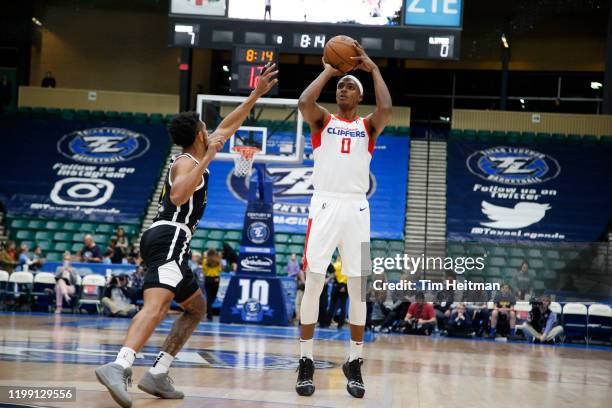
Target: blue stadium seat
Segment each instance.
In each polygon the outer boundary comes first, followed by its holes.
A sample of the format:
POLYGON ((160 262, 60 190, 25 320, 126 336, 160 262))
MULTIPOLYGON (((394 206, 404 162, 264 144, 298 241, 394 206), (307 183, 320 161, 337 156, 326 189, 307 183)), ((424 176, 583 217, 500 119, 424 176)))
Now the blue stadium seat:
POLYGON ((551 138, 552 142, 561 143, 561 142, 565 142, 566 139, 566 135, 561 133, 553 133, 551 136, 551 138))
POLYGON ((609 305, 599 304, 591 304, 588 309, 588 335, 589 341, 594 339, 608 342, 612 341, 612 309, 609 305))
POLYGON ((305 242, 305 235, 295 234, 291 236, 291 242, 292 244, 303 245, 305 242))
POLYGON ((581 303, 568 303, 563 306, 563 321, 564 333, 567 339, 573 339, 578 338, 587 341, 587 307, 581 303))
POLYGON ((139 124, 146 124, 148 121, 148 117, 146 113, 135 113, 133 119, 134 123, 139 124))
POLYGON ((208 230, 204 229, 198 229, 195 231, 194 238, 201 239, 206 239, 208 236, 208 230))
POLYGON ((74 120, 75 118, 76 113, 74 109, 62 109, 61 114, 61 118, 65 120, 74 120))
POLYGON ((53 240, 57 242, 72 242, 72 233, 64 232, 56 232, 53 236, 53 240))

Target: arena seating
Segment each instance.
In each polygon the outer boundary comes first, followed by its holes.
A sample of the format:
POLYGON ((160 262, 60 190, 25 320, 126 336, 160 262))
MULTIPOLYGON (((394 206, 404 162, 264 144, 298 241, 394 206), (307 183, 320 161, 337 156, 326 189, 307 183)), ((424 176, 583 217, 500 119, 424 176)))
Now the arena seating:
POLYGON ((109 239, 113 237, 118 226, 124 228, 129 242, 138 232, 139 226, 131 224, 118 224, 72 221, 51 220, 20 217, 16 218, 6 217, 6 229, 10 231, 10 237, 19 245, 25 242, 31 248, 37 245, 41 247, 44 257, 50 261, 61 261, 63 252, 69 251, 74 254, 83 247, 83 238, 85 234, 92 234, 96 243, 103 249, 107 246, 109 239))
MULTIPOLYGON (((27 118, 60 118, 66 120, 73 120, 98 122, 109 121, 117 121, 126 123, 143 124, 164 124, 170 122, 174 115, 170 114, 164 115, 160 113, 123 112, 77 109, 67 109, 32 107, 19 107, 18 109, 12 108, 6 109, 2 114, 5 116, 17 116, 27 118)), ((296 121, 277 121, 266 119, 258 119, 257 124, 261 126, 266 126, 276 130, 286 131, 290 131, 296 128, 296 121)), ((406 137, 410 135, 410 128, 405 126, 387 126, 385 129, 385 135, 393 135, 406 137)), ((303 129, 305 134, 309 133, 308 125, 304 122, 303 129)))
POLYGON ((452 129, 449 134, 449 138, 455 138, 465 140, 476 140, 490 142, 505 142, 510 143, 533 144, 547 143, 554 142, 576 144, 591 144, 599 142, 608 144, 612 143, 612 135, 599 137, 594 135, 588 135, 553 133, 553 134, 542 132, 524 132, 508 131, 510 132, 499 131, 460 129, 452 129))

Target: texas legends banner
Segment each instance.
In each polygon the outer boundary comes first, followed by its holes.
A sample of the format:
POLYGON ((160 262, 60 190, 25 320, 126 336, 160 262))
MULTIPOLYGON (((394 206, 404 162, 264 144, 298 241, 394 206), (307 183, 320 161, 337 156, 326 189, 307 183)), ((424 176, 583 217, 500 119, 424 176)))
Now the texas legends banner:
POLYGON ((448 202, 447 206, 448 238, 452 240, 483 240, 573 242, 594 242, 603 233, 612 216, 612 147, 602 145, 539 144, 526 146, 450 140, 448 144, 448 202))
POLYGON ((2 121, 2 134, 4 154, 0 164, 0 198, 6 205, 9 214, 16 216, 31 216, 75 219, 121 223, 140 223, 170 144, 166 130, 161 126, 114 123, 95 124, 84 122, 35 119, 8 119, 2 121))

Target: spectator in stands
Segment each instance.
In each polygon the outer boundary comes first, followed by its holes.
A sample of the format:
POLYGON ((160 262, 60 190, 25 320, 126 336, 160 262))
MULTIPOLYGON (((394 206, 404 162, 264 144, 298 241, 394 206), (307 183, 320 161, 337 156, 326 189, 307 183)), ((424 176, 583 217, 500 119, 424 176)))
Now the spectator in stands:
POLYGON ((230 272, 236 272, 237 268, 238 260, 238 256, 235 250, 227 243, 223 241, 222 246, 222 256, 226 261, 230 272))
POLYGON ((44 261, 40 256, 42 252, 40 247, 38 246, 35 247, 33 252, 31 253, 27 244, 22 244, 19 251, 19 255, 18 260, 19 268, 23 271, 36 271, 43 265, 44 261))
POLYGON ((332 288, 332 292, 330 302, 330 307, 328 313, 328 317, 329 321, 335 320, 338 324, 338 329, 342 328, 345 322, 346 312, 346 305, 348 297, 347 284, 348 279, 342 272, 342 264, 340 255, 338 255, 335 262, 333 263, 334 271, 334 280, 332 288), (338 309, 340 310, 338 317, 336 317, 338 309))
MULTIPOLYGON (((410 305, 409 297, 410 291, 403 291, 395 290, 391 292, 391 297, 388 296, 384 306, 388 313, 386 315, 383 321, 379 325, 374 327, 374 331, 386 333, 390 332, 395 322, 403 320, 407 313, 410 305)), ((401 276, 399 281, 410 281, 411 275, 408 273, 401 276)))
POLYGON ((55 88, 56 86, 56 80, 50 71, 47 71, 41 83, 41 87, 45 87, 55 88))
MULTIPOLYGON (((436 294, 433 306, 435 310, 438 327, 440 331, 444 331, 446 322, 447 322, 451 315, 451 306, 454 301, 454 290, 447 289, 443 289, 436 294)), ((444 274, 444 283, 456 280, 453 272, 445 269, 444 274)))
POLYGON ((504 282, 501 286, 501 291, 496 293, 493 301, 494 303, 494 308, 491 317, 491 324, 490 335, 492 338, 496 338, 497 326, 500 319, 503 319, 508 321, 510 328, 510 337, 515 337, 516 314, 514 310, 514 306, 516 303, 516 299, 512 292, 509 284, 504 282))
POLYGON ((432 334, 436 324, 436 315, 433 306, 429 303, 425 302, 424 292, 417 292, 414 303, 410 304, 408 311, 404 319, 405 334, 417 334, 428 335, 432 334))
POLYGON ((296 282, 296 286, 295 309, 295 314, 298 325, 300 324, 300 316, 301 304, 304 292, 305 286, 305 272, 300 268, 297 275, 295 276, 296 282))
POLYGON ((331 317, 328 313, 329 301, 330 294, 329 293, 329 284, 334 281, 335 275, 335 271, 334 264, 330 263, 327 268, 326 273, 326 277, 325 281, 319 300, 319 311, 317 320, 320 327, 325 328, 329 327, 331 322, 331 317))
POLYGON ((104 264, 108 265, 112 264, 111 258, 113 253, 112 249, 108 248, 107 248, 103 254, 102 261, 101 263, 104 264))
POLYGON ((292 253, 288 262, 287 263, 286 268, 287 276, 291 278, 296 278, 301 269, 298 263, 297 259, 297 255, 296 253, 292 253))
POLYGON ((204 275, 204 285, 206 294, 207 306, 206 310, 207 316, 207 320, 212 321, 213 319, 213 313, 212 306, 217 296, 220 283, 221 263, 221 259, 215 248, 209 248, 206 254, 202 267, 204 275))
POLYGON ((6 75, 3 75, 0 81, 0 113, 5 109, 5 107, 9 105, 12 99, 12 88, 10 83, 6 75))
POLYGON ((517 300, 528 300, 534 296, 534 281, 536 277, 534 272, 529 270, 529 264, 525 259, 522 263, 520 268, 512 278, 510 283, 515 292, 517 300))
POLYGON ((22 243, 18 252, 18 269, 19 269, 23 271, 28 271, 31 263, 32 263, 31 255, 29 253, 29 248, 27 244, 23 243, 22 243))
POLYGON ((131 303, 133 295, 128 286, 129 278, 127 274, 120 274, 122 275, 112 277, 105 289, 103 297, 101 301, 103 305, 107 308, 111 316, 124 317, 133 317, 137 311, 137 306, 131 303))
POLYGON ((79 255, 79 259, 81 262, 94 263, 98 263, 102 262, 102 257, 100 252, 100 248, 96 244, 93 239, 92 235, 88 234, 84 238, 84 247, 80 250, 79 255))
MULTIPOLYGON (((488 333, 490 315, 487 303, 490 298, 484 290, 474 290, 466 293, 466 300, 471 303, 467 304, 468 310, 471 314, 472 324, 475 331, 478 336, 482 336, 488 333)), ((484 279, 473 279, 473 282, 477 282, 482 283, 484 279)))
POLYGON ((449 336, 454 337, 464 337, 473 335, 474 331, 470 314, 464 302, 460 302, 455 309, 451 314, 446 325, 446 330, 449 336))
POLYGON ((56 301, 56 305, 55 314, 62 314, 62 300, 66 300, 66 303, 70 303, 72 294, 73 296, 76 292, 76 285, 78 281, 77 271, 71 266, 72 255, 67 251, 63 256, 63 264, 57 267, 55 276, 56 284, 54 289, 56 301))
POLYGON ((385 305, 386 300, 389 295, 388 290, 382 288, 383 283, 388 282, 384 273, 382 274, 375 274, 367 292, 366 301, 367 312, 366 317, 366 328, 372 329, 383 321, 389 312, 385 305))
POLYGON ((203 287, 204 279, 203 280, 202 257, 202 253, 194 250, 191 255, 191 259, 187 262, 189 267, 192 271, 198 282, 199 286, 203 287))
POLYGON ((4 247, 0 253, 0 267, 10 273, 12 273, 15 268, 18 264, 17 259, 17 254, 16 247, 14 242, 9 240, 5 243, 4 247))
POLYGON ((130 284, 132 295, 133 302, 135 303, 139 300, 143 300, 143 289, 145 270, 143 266, 139 265, 134 273, 130 276, 130 284))
POLYGON ((117 238, 113 238, 109 240, 109 244, 107 250, 111 252, 109 256, 110 260, 110 263, 115 264, 122 264, 125 257, 123 247, 119 246, 117 238))
POLYGON ((530 311, 528 321, 519 327, 523 332, 528 340, 537 343, 543 342, 550 343, 554 343, 556 338, 562 335, 564 331, 563 327, 558 323, 556 313, 552 311, 549 307, 551 303, 551 298, 547 295, 543 295, 539 301, 532 302, 532 310, 530 311))
POLYGON ((116 228, 115 236, 112 238, 116 239, 116 243, 117 247, 121 249, 125 255, 128 252, 129 248, 129 243, 127 237, 126 237, 124 228, 120 227, 116 228))
POLYGON ((30 266, 30 270, 35 271, 39 270, 44 264, 45 260, 42 256, 42 249, 39 245, 35 246, 32 252, 32 262, 30 266))
POLYGON ((140 265, 142 261, 138 247, 133 243, 130 247, 130 248, 127 255, 128 259, 128 263, 131 264, 140 265))

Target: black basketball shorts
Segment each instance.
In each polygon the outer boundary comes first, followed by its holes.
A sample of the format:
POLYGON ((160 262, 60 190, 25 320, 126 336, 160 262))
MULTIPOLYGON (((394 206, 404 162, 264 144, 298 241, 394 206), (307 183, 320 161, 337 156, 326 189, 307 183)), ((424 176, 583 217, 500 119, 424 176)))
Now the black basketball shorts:
POLYGON ((190 298, 199 288, 194 275, 188 265, 189 255, 189 241, 191 237, 191 232, 185 225, 166 221, 156 221, 143 235, 140 242, 141 256, 146 267, 143 290, 150 288, 164 288, 173 292, 177 303, 181 303, 190 298))

